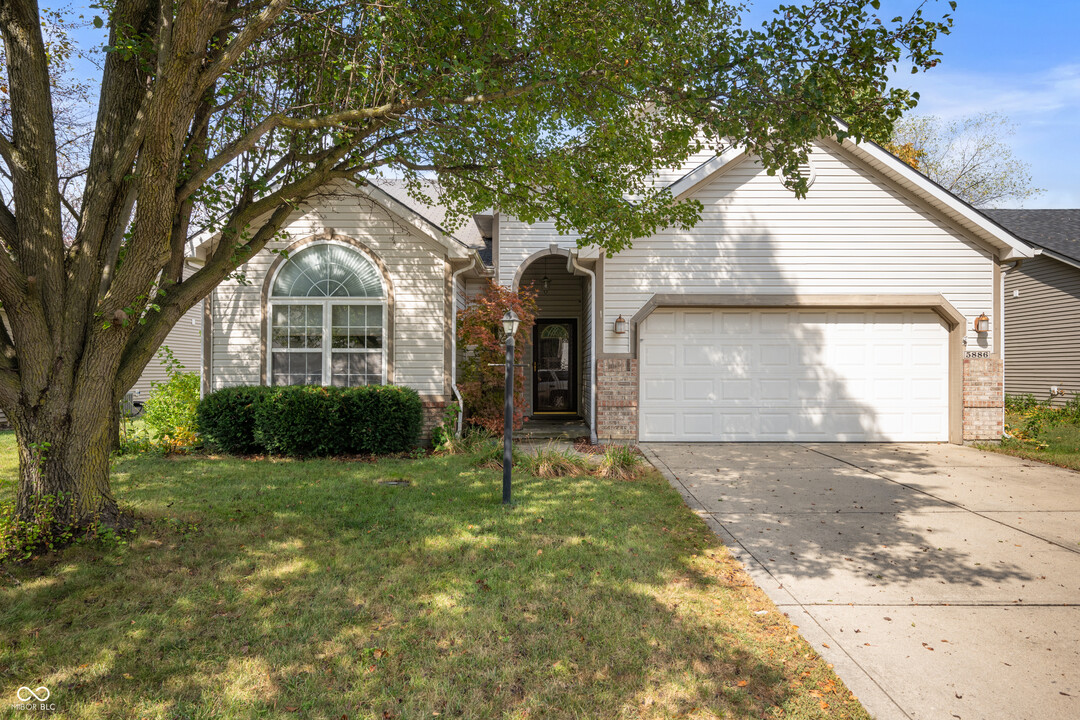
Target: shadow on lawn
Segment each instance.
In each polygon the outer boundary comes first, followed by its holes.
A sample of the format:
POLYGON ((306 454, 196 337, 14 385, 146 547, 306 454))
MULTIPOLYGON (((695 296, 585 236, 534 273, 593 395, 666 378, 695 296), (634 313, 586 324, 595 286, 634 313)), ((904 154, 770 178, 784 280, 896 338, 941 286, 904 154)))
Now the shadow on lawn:
POLYGON ((659 479, 626 484, 592 479, 516 480, 518 507, 508 512, 498 505, 497 473, 474 470, 459 458, 369 465, 322 462, 247 464, 234 460, 124 461, 117 486, 150 524, 127 550, 112 555, 78 550, 3 593, 4 683, 11 690, 33 681, 49 686, 60 711, 75 717, 287 717, 338 718, 664 716, 703 710, 758 718, 789 699, 794 672, 784 662, 808 652, 797 642, 774 656, 752 639, 777 619, 750 619, 745 606, 756 590, 734 590, 704 560, 717 543, 659 479), (412 481, 409 487, 384 487, 375 482, 388 468, 412 481))

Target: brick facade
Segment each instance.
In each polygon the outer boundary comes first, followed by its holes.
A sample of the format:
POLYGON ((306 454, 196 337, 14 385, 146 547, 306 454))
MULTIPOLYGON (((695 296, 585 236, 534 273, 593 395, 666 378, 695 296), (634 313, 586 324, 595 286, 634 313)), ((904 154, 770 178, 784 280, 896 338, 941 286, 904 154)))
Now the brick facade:
POLYGON ((442 421, 447 406, 446 402, 426 398, 422 398, 423 410, 423 417, 420 438, 421 445, 426 447, 431 445, 431 437, 432 429, 442 421))
POLYGON ((612 440, 637 442, 638 433, 638 359, 599 359, 597 365, 597 434, 601 441, 612 440))
POLYGON ((1000 358, 965 358, 963 362, 963 441, 1000 440, 1003 430, 1004 383, 1003 363, 1000 358))

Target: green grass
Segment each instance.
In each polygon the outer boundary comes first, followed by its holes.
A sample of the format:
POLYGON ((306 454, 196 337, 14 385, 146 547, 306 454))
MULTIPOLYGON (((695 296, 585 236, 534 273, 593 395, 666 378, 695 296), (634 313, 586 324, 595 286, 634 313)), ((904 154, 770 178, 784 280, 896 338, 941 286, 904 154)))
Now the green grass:
MULTIPOLYGON (((1058 425, 1044 428, 1036 435, 1035 439, 1046 444, 1046 448, 1038 448, 1031 445, 1012 440, 1006 440, 1000 444, 981 446, 991 450, 1019 457, 1037 460, 1080 471, 1080 426, 1072 425, 1058 425)), ((1008 415, 1005 423, 1015 428, 1023 425, 1022 421, 1018 415, 1008 415)))
MULTIPOLYGON (((0 716, 26 717, 8 704, 19 686, 49 687, 56 717, 69 718, 654 718, 868 717, 859 704, 660 476, 652 472, 632 482, 591 477, 537 478, 518 472, 513 509, 500 506, 500 471, 477 469, 468 455, 372 463, 137 456, 117 459, 113 477, 117 496, 141 518, 139 532, 128 545, 109 548, 79 546, 0 572, 0 716), (407 479, 406 487, 380 484, 407 479)), ((0 500, 11 497, 13 439, 0 433, 0 500)))

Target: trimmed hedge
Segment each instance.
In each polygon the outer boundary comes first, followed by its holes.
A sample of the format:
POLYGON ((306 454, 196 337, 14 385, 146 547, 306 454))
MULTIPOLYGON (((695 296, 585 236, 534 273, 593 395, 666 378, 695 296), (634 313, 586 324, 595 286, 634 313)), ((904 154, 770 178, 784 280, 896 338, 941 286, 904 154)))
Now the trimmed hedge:
POLYGON ((200 428, 209 443, 227 452, 246 454, 259 451, 296 457, 335 455, 381 455, 407 451, 417 445, 422 425, 423 410, 419 395, 415 390, 398 386, 365 386, 350 388, 310 386, 260 387, 244 386, 223 389, 208 396, 200 403, 199 414, 200 428))
POLYGON ((274 388, 263 386, 234 386, 221 389, 208 395, 198 402, 196 415, 198 428, 204 442, 214 448, 230 454, 249 454, 262 451, 262 446, 255 440, 255 411, 257 406, 274 388))

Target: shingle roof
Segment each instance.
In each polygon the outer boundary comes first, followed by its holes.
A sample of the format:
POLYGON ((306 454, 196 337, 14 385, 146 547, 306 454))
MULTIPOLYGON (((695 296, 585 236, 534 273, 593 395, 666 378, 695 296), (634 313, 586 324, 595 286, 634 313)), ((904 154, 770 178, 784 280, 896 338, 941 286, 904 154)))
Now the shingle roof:
POLYGON ((982 211, 989 217, 1029 243, 1057 253, 1073 260, 1080 261, 1080 209, 989 209, 982 211))
MULTIPOLYGON (((446 207, 437 203, 442 190, 436 181, 422 181, 425 193, 433 200, 434 204, 423 203, 410 196, 403 181, 395 179, 372 178, 371 183, 389 195, 395 200, 419 214, 432 223, 447 232, 446 220, 447 212, 446 207)), ((449 233, 471 248, 482 249, 486 245, 475 220, 469 219, 461 226, 449 233)))

